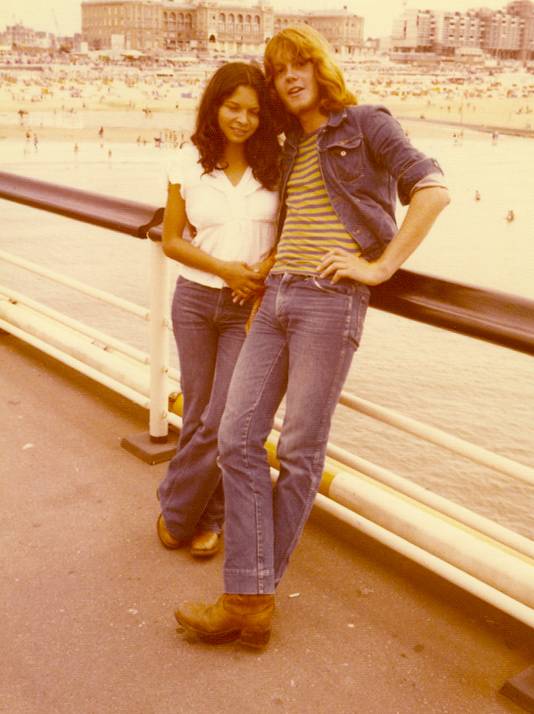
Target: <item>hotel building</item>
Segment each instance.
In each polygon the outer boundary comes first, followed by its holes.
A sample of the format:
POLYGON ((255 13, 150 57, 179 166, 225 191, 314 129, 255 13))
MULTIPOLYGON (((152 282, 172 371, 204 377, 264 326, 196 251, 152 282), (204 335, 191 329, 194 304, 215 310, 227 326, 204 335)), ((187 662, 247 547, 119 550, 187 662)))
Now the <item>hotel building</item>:
POLYGON ((262 54, 266 41, 282 27, 296 23, 306 23, 316 28, 328 39, 335 52, 346 58, 363 46, 363 18, 349 12, 346 7, 340 11, 275 13, 268 0, 258 0, 256 4, 235 0, 176 2, 172 0, 85 0, 81 3, 82 15, 82 37, 91 49, 155 50, 198 51, 214 54, 218 52, 228 54, 262 54))

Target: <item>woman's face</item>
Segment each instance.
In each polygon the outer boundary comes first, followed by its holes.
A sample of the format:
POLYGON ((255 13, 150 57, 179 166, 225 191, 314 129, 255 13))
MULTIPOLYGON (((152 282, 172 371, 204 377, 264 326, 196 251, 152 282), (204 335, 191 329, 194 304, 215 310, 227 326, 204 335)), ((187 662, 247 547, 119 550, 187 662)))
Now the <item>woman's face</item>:
POLYGON ((228 143, 242 144, 248 140, 258 128, 260 120, 260 106, 256 90, 249 86, 241 85, 231 95, 224 100, 218 111, 217 119, 219 127, 228 143))

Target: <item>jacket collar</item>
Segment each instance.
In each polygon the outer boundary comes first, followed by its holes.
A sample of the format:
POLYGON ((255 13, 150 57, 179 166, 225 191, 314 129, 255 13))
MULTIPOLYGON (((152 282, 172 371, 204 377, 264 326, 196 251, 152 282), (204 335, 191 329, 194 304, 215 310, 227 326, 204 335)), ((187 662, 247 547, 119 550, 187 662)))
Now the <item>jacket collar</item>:
POLYGON ((327 121, 326 126, 331 127, 337 127, 346 119, 347 115, 347 110, 345 106, 340 112, 334 112, 330 114, 327 121))
MULTIPOLYGON (((347 118, 347 110, 345 106, 343 109, 337 112, 333 112, 329 114, 327 121, 324 127, 331 127, 336 128, 347 118)), ((286 139, 291 146, 296 147, 302 135, 302 128, 298 122, 294 122, 293 126, 287 131, 286 139)))

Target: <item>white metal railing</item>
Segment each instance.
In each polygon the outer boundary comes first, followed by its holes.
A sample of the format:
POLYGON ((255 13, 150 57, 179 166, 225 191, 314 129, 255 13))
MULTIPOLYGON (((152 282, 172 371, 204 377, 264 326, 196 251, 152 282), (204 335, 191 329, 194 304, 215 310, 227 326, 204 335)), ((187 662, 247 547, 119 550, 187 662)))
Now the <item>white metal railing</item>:
MULTIPOLYGON (((327 464, 317 504, 353 526, 534 628, 534 543, 527 538, 440 496, 388 470, 329 443, 327 464)), ((169 369, 169 305, 168 264, 158 241, 150 241, 150 309, 144 308, 0 250, 0 259, 126 311, 149 323, 150 355, 58 312, 13 290, 0 287, 0 327, 150 411, 148 432, 154 441, 164 441, 169 426, 181 427, 180 416, 168 411, 168 392, 178 390, 178 372, 169 369)), ((440 430, 343 391, 340 403, 349 408, 529 484, 534 484, 534 469, 501 456, 440 430)), ((277 419, 268 443, 272 464, 276 465, 275 449, 281 422, 277 419)))
POLYGON ((169 302, 168 298, 169 292, 168 263, 160 244, 150 241, 151 264, 150 271, 150 396, 151 403, 150 408, 149 433, 152 439, 161 439, 165 440, 168 432, 168 409, 169 389, 168 380, 169 338, 169 302))
POLYGON ((0 250, 0 259, 30 271, 64 286, 72 288, 89 296, 103 301, 148 321, 150 316, 150 311, 135 304, 118 297, 112 294, 87 285, 79 281, 60 274, 38 265, 34 263, 0 250))
POLYGON ((502 456, 447 433, 437 428, 422 423, 391 410, 377 405, 356 396, 344 393, 339 402, 363 414, 395 427, 407 433, 417 436, 426 441, 445 448, 472 461, 528 483, 534 486, 534 469, 502 456))
POLYGON ((17 291, 6 287, 0 287, 2 298, 8 299, 11 304, 18 305, 25 305, 35 312, 54 320, 58 325, 62 325, 67 327, 91 338, 94 342, 99 344, 105 349, 111 349, 129 356, 143 364, 149 364, 149 355, 134 347, 85 324, 45 305, 32 299, 17 291))

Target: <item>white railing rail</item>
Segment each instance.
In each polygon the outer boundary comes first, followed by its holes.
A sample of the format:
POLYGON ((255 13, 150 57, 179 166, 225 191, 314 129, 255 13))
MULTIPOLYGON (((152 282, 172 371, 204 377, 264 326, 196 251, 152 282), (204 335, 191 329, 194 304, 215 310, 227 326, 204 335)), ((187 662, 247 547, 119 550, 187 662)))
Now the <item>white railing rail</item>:
POLYGON ((366 400, 344 392, 341 397, 340 403, 352 409, 426 441, 445 448, 452 452, 465 457, 474 462, 530 484, 534 486, 534 469, 497 454, 437 428, 425 424, 387 408, 374 404, 366 400))
POLYGON ((134 315, 144 320, 148 321, 150 316, 150 310, 116 296, 111 293, 97 289, 87 285, 82 282, 48 269, 35 263, 0 250, 0 259, 11 264, 25 269, 35 274, 39 275, 59 284, 76 290, 81 293, 93 298, 98 299, 134 315))

